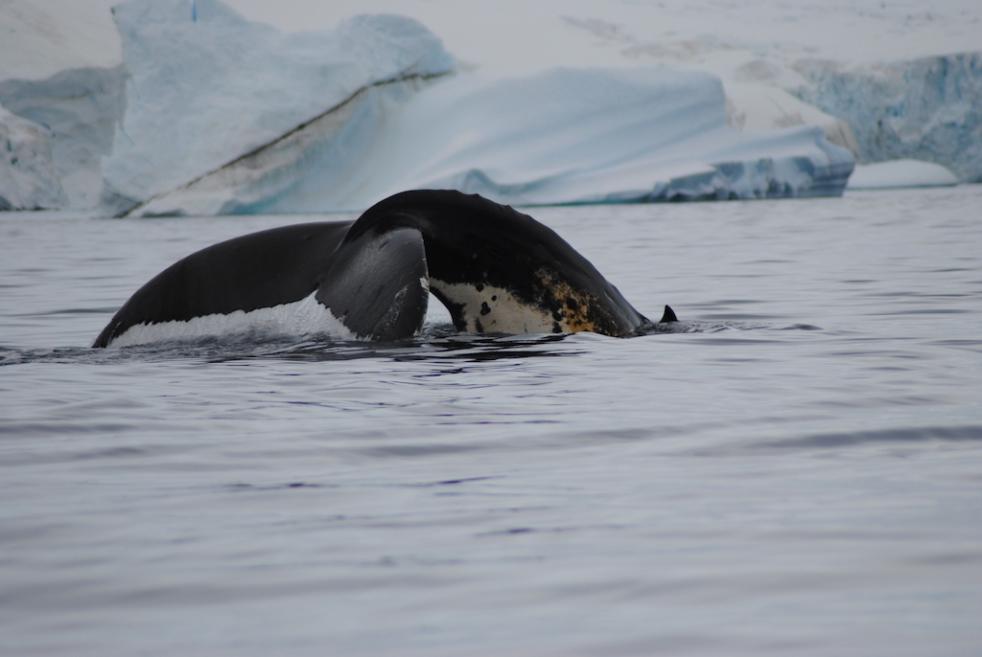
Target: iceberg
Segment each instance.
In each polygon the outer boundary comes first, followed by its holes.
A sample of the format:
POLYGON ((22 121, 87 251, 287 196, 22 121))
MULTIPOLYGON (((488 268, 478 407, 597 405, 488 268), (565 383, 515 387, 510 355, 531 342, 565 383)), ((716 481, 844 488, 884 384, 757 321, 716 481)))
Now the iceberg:
POLYGON ((951 170, 963 182, 982 182, 982 53, 964 53, 919 58, 909 61, 873 64, 850 65, 824 60, 801 61, 796 67, 808 81, 795 91, 804 100, 847 121, 856 139, 858 159, 863 163, 908 159, 932 162, 951 170))
POLYGON ((436 35, 414 18, 386 15, 349 17, 352 12, 392 6, 383 2, 285 0, 285 4, 230 0, 129 0, 109 11, 115 0, 8 0, 0 12, 0 131, 8 137, 0 146, 22 154, 0 160, 0 190, 5 206, 91 208, 121 214, 294 212, 360 209, 388 193, 409 187, 442 186, 480 192, 511 203, 543 204, 716 199, 840 194, 855 160, 864 165, 893 160, 933 161, 964 181, 982 181, 982 53, 936 54, 975 48, 975 4, 958 0, 913 20, 905 10, 870 0, 830 10, 822 4, 795 6, 773 0, 758 5, 661 7, 624 1, 596 7, 557 1, 477 8, 439 0, 409 8, 469 63, 459 64, 436 35))
POLYGON ((0 211, 15 210, 31 210, 62 206, 66 201, 66 196, 56 174, 53 160, 50 131, 42 126, 12 114, 0 104, 0 211))
MULTIPOLYGON (((113 8, 121 65, 64 70, 41 80, 0 81, 0 100, 7 99, 12 112, 48 130, 56 183, 63 185, 63 198, 54 190, 43 203, 91 207, 97 200, 112 213, 135 215, 326 211, 364 208, 382 196, 410 187, 447 187, 481 193, 510 203, 539 204, 751 198, 840 194, 852 167, 852 157, 812 127, 739 131, 729 126, 728 103, 718 76, 664 67, 555 68, 508 77, 456 71, 456 63, 437 37, 413 19, 387 15, 346 18, 334 30, 291 34, 247 20, 218 0, 131 0, 113 8)), ((114 62, 109 48, 98 62, 114 62)))
POLYGON ((856 166, 855 170, 848 183, 848 189, 884 189, 918 187, 932 187, 953 186, 959 183, 958 178, 948 169, 935 163, 907 159, 909 160, 896 160, 856 166))
MULTIPOLYGON (((128 77, 126 85, 127 110, 116 133, 113 151, 103 164, 107 201, 121 210, 130 210, 156 197, 189 184, 274 145, 337 108, 348 108, 354 121, 369 101, 396 86, 404 94, 405 87, 453 71, 454 61, 434 35, 412 19, 389 15, 353 17, 331 31, 285 34, 269 26, 249 22, 217 0, 133 0, 114 8, 128 77)), ((347 161, 358 155, 338 153, 347 161)))
MULTIPOLYGON (((42 4, 31 0, 7 0, 0 10, 0 102, 8 111, 0 117, 0 132, 22 132, 14 124, 21 118, 44 132, 44 170, 51 172, 35 177, 35 182, 48 187, 44 193, 36 193, 34 204, 20 207, 70 208, 91 208, 99 202, 102 183, 101 159, 111 152, 114 129, 123 112, 123 68, 118 36, 109 13, 109 0, 46 0, 42 4)), ((12 176, 25 174, 7 169, 11 163, 0 159, 0 195, 9 199, 16 195, 8 185, 12 176)), ((27 160, 20 156, 17 161, 22 164, 27 160)))
POLYGON ((199 2, 192 16, 185 2, 135 0, 115 9, 130 77, 127 86, 128 107, 111 157, 104 163, 107 197, 125 215, 212 214, 354 210, 402 189, 443 187, 478 193, 517 205, 779 197, 840 194, 852 168, 852 157, 813 128, 741 133, 727 126, 726 98, 719 79, 709 74, 658 67, 548 70, 531 76, 501 77, 470 73, 426 84, 453 71, 454 62, 433 36, 415 21, 389 16, 355 17, 328 33, 289 35, 249 22, 217 2, 199 2))
POLYGON ((45 207, 91 208, 99 204, 102 185, 102 160, 112 152, 115 129, 124 112, 123 82, 126 74, 121 67, 106 68, 88 67, 64 70, 49 77, 36 80, 11 79, 0 82, 0 102, 12 113, 44 128, 49 136, 51 156, 55 174, 53 181, 63 191, 60 195, 53 191, 62 201, 45 207))
POLYGON ((830 143, 820 128, 808 127, 752 133, 736 131, 727 125, 725 96, 719 79, 709 74, 660 68, 626 69, 556 69, 525 77, 505 78, 462 75, 432 85, 396 103, 377 98, 356 108, 344 105, 265 147, 137 208, 139 214, 195 214, 348 210, 366 207, 379 198, 406 188, 450 188, 483 194, 501 202, 526 205, 760 198, 841 194, 854 163, 850 151, 830 143))
POLYGON ((789 3, 778 0, 728 5, 697 0, 686 8, 659 5, 667 20, 650 20, 655 6, 644 3, 610 3, 600 20, 585 7, 570 8, 578 15, 565 17, 566 23, 627 60, 680 64, 715 73, 724 81, 731 125, 747 131, 806 124, 822 126, 831 142, 849 148, 862 164, 912 158, 937 163, 955 172, 963 182, 980 180, 979 151, 982 145, 978 118, 982 105, 978 23, 982 18, 979 3, 962 0, 935 3, 921 12, 897 3, 864 0, 832 6, 818 2, 789 3))

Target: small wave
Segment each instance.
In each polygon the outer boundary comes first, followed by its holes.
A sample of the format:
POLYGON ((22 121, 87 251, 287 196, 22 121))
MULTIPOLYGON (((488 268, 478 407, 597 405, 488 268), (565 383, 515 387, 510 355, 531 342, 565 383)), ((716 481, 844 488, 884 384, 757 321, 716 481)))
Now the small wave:
MULTIPOLYGON (((572 334, 498 335, 460 333, 449 323, 425 324, 418 337, 386 343, 339 339, 326 334, 303 337, 247 332, 238 334, 156 342, 147 344, 101 349, 86 347, 67 347, 24 349, 0 345, 0 367, 35 363, 110 364, 132 361, 149 362, 186 359, 210 362, 222 362, 257 359, 276 359, 298 361, 331 361, 367 358, 391 358, 397 360, 413 360, 437 358, 451 358, 473 362, 503 359, 566 356, 582 353, 586 343, 581 340, 567 342, 572 334)), ((711 334, 768 330, 787 331, 816 331, 822 328, 808 324, 775 325, 752 321, 699 319, 652 325, 640 338, 666 334, 711 334)), ((735 338, 724 342, 747 342, 748 338, 735 338)))
POLYGON ((0 366, 42 363, 86 364, 92 365, 180 360, 194 360, 214 363, 263 359, 318 362, 372 358, 386 358, 399 361, 441 358, 449 358, 474 362, 500 359, 561 356, 579 353, 579 349, 554 349, 569 335, 497 336, 458 334, 444 327, 428 327, 419 337, 395 342, 377 342, 342 340, 328 336, 312 336, 299 340, 292 336, 248 335, 213 337, 102 349, 82 347, 71 347, 47 349, 19 349, 0 346, 0 366))
POLYGON ((786 324, 743 316, 736 318, 723 318, 710 315, 699 319, 685 320, 670 324, 659 325, 659 332, 682 333, 713 333, 725 331, 753 331, 768 330, 791 331, 815 331, 824 330, 819 326, 807 323, 792 323, 786 324))
POLYGON ((118 306, 109 306, 105 307, 83 307, 58 309, 26 313, 8 313, 6 317, 21 318, 40 318, 65 315, 69 316, 82 315, 112 315, 118 310, 118 306))
POLYGON ((751 449, 821 449, 887 443, 960 442, 982 442, 982 425, 966 425, 953 427, 937 426, 915 427, 860 431, 848 431, 820 433, 790 439, 761 441, 747 445, 751 449))
MULTIPOLYGON (((236 482, 223 486, 224 490, 232 492, 260 492, 283 491, 303 489, 319 489, 327 487, 325 484, 300 481, 290 481, 292 482, 269 484, 253 484, 245 482, 236 482)), ((331 486, 332 488, 338 486, 331 486)))

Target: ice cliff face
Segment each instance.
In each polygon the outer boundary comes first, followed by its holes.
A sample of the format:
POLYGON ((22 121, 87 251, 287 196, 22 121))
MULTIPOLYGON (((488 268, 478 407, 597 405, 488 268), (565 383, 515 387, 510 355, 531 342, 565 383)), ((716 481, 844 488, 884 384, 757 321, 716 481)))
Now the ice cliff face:
POLYGON ((797 67, 810 83, 796 91, 802 99, 846 120, 856 138, 859 158, 865 162, 905 159, 921 160, 941 164, 955 172, 962 181, 982 182, 982 52, 922 58, 911 61, 876 65, 848 66, 827 61, 808 61, 799 63, 797 67))
MULTIPOLYGON (((0 3, 0 103, 9 111, 0 118, 0 132, 24 134, 17 119, 25 120, 44 135, 37 166, 29 170, 25 168, 28 156, 17 157, 17 166, 11 165, 10 159, 0 158, 0 180, 20 179, 20 190, 30 177, 37 202, 21 204, 16 207, 92 207, 98 202, 102 179, 100 159, 111 151, 113 133, 123 111, 123 78, 118 37, 109 14, 109 0, 6 0, 0 3)), ((0 182, 0 195, 10 199, 19 195, 0 182)))
POLYGON ((101 160, 112 152, 114 132, 124 112, 125 106, 123 87, 125 73, 121 67, 69 69, 40 80, 0 80, 0 102, 12 113, 44 128, 49 136, 51 161, 61 194, 52 188, 52 194, 63 199, 59 204, 46 204, 41 207, 92 207, 98 202, 102 181, 101 160))
POLYGON ((37 209, 63 206, 67 200, 56 173, 51 152, 51 132, 39 125, 12 114, 0 104, 0 211, 15 209, 37 209))

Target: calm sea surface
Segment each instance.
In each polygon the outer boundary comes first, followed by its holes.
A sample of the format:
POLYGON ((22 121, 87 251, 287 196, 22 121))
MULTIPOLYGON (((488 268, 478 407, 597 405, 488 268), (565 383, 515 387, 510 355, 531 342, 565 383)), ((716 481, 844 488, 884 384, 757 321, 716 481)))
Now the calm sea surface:
POLYGON ((391 345, 302 341, 215 341, 150 348, 92 350, 87 347, 123 300, 154 274, 182 255, 224 238, 309 217, 112 220, 17 214, 0 215, 0 655, 25 655, 454 655, 982 655, 982 185, 951 189, 853 193, 842 199, 673 205, 536 209, 532 212, 592 260, 639 310, 656 318, 669 302, 683 321, 678 330, 629 340, 592 335, 486 338, 452 335, 445 316, 433 311, 420 340, 391 345))

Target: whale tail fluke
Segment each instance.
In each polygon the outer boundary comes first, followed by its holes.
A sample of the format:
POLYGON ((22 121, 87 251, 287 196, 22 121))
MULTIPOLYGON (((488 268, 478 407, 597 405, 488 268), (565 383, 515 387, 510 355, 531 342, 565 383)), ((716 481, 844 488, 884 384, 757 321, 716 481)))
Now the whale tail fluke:
MULTIPOLYGON (((243 236, 207 247, 173 264, 140 288, 120 309, 93 344, 102 348, 117 340, 127 344, 230 330, 229 326, 264 327, 274 320, 276 330, 308 332, 332 327, 335 320, 356 337, 385 341, 409 338, 421 331, 430 292, 446 306, 458 331, 499 334, 592 332, 623 337, 642 334, 652 326, 591 263, 549 228, 517 210, 480 197, 449 190, 416 190, 392 195, 367 210, 354 222, 314 223, 285 226, 243 236)), ((661 323, 678 321, 673 311, 666 306, 661 323)))
POLYGON ((649 323, 581 254, 547 226, 512 208, 481 197, 450 190, 412 190, 388 197, 367 210, 352 226, 346 239, 356 238, 365 231, 388 231, 398 228, 413 228, 423 236, 432 293, 446 306, 457 329, 475 333, 566 333, 588 331, 615 336, 635 335, 649 323))
POLYGON ((399 228, 382 232, 371 230, 346 243, 346 248, 338 249, 332 262, 322 276, 315 298, 322 304, 353 333, 361 338, 386 341, 408 338, 420 331, 426 313, 429 295, 428 273, 423 238, 419 231, 411 228, 399 228))

